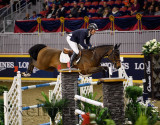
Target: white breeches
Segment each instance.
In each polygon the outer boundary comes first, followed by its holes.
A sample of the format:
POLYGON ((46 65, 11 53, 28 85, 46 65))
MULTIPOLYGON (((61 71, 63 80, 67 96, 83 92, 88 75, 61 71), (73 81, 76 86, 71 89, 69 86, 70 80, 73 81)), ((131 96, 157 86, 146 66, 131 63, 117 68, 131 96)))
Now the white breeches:
POLYGON ((67 35, 66 39, 69 45, 73 51, 77 54, 79 54, 78 44, 77 43, 70 40, 71 36, 67 35))

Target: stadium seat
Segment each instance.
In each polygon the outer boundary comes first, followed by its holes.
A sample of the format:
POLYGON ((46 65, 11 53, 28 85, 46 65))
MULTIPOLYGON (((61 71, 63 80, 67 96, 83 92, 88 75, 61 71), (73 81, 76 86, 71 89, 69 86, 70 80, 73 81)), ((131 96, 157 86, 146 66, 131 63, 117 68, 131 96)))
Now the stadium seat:
POLYGON ((114 1, 108 1, 107 4, 108 5, 112 6, 114 3, 114 1))
POLYGON ((64 6, 65 7, 69 7, 70 5, 70 3, 64 3, 63 7, 64 6))
POLYGON ((129 6, 128 11, 131 11, 132 8, 130 7, 129 6))
POLYGON ((94 9, 90 9, 89 12, 90 13, 95 13, 96 11, 96 9, 92 8, 94 9))
POLYGON ((88 17, 93 17, 97 15, 96 10, 97 9, 92 8, 92 10, 91 8, 87 14, 88 17))
POLYGON ((79 7, 81 3, 85 3, 84 2, 79 2, 78 5, 79 7))
POLYGON ((120 5, 121 3, 121 1, 117 0, 116 0, 114 4, 116 5, 120 5))
POLYGON ((98 1, 94 1, 94 3, 93 1, 91 5, 96 6, 98 6, 98 1))
POLYGON ((98 1, 94 1, 93 3, 92 1, 92 5, 91 3, 90 8, 92 8, 97 9, 99 4, 98 5, 98 1))
POLYGON ((44 17, 47 13, 49 11, 45 10, 47 11, 41 11, 40 14, 44 17))
POLYGON ((120 11, 124 12, 127 11, 127 7, 123 6, 124 7, 121 7, 119 11, 120 11))
POLYGON ((73 7, 74 3, 74 2, 69 5, 72 7, 73 7))
POLYGON ((103 6, 104 2, 107 2, 105 1, 100 1, 99 4, 99 6, 103 6))
POLYGON ((121 2, 126 6, 128 6, 129 2, 129 0, 125 0, 121 2))
POLYGON ((89 7, 91 4, 91 2, 85 2, 84 6, 89 7))
POLYGON ((71 10, 69 10, 65 13, 67 14, 70 14, 71 10))

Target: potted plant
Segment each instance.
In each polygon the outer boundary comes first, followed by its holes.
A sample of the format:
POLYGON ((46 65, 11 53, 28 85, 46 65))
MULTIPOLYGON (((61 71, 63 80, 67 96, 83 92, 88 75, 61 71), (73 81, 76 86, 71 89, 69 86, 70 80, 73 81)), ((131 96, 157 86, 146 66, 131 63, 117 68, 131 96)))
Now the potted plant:
POLYGON ((150 40, 145 43, 142 48, 142 53, 146 56, 150 55, 151 54, 159 54, 160 50, 160 42, 159 42, 155 39, 151 40, 150 40))
POLYGON ((158 118, 158 111, 153 106, 145 104, 142 102, 138 102, 137 99, 138 97, 142 96, 142 88, 141 88, 137 86, 130 86, 128 87, 127 87, 125 91, 126 91, 126 97, 129 98, 129 102, 126 107, 125 112, 126 119, 127 117, 132 123, 132 125, 138 125, 143 122, 140 120, 144 119, 143 120, 144 125, 146 125, 147 122, 148 124, 149 125, 153 125, 157 122, 158 118))
POLYGON ((41 93, 45 100, 44 101, 39 99, 37 99, 39 102, 43 104, 42 109, 43 107, 43 111, 47 112, 51 119, 52 123, 52 125, 55 125, 55 119, 56 115, 58 112, 62 113, 62 109, 67 106, 68 102, 66 99, 62 99, 56 100, 54 93, 50 102, 49 99, 45 93, 43 92, 41 93))

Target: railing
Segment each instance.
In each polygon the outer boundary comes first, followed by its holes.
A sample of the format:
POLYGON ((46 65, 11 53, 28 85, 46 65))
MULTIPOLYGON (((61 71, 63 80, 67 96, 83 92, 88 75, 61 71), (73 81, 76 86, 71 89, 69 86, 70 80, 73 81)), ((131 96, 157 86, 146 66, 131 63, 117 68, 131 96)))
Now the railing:
POLYGON ((0 32, 2 32, 3 28, 3 21, 4 17, 11 13, 11 6, 9 4, 8 7, 7 5, 5 9, 1 9, 0 16, 0 32))
POLYGON ((8 9, 7 9, 1 14, 0 15, 0 32, 6 32, 6 28, 7 29, 9 26, 13 26, 10 28, 11 30, 12 31, 8 30, 7 31, 8 32, 13 32, 14 28, 15 19, 16 20, 23 20, 27 12, 28 13, 31 15, 33 10, 36 10, 39 14, 41 7, 41 3, 43 2, 39 1, 41 2, 37 2, 40 0, 36 0, 37 5, 35 6, 33 6, 31 2, 29 4, 27 0, 26 1, 20 0, 19 0, 15 6, 15 9, 13 13, 13 2, 11 2, 11 4, 8 9))
MULTIPOLYGON (((28 53, 29 48, 35 44, 43 43, 44 44, 53 48, 62 49, 65 47, 67 47, 69 48, 68 44, 66 40, 66 35, 65 33, 63 37, 62 34, 63 33, 40 33, 38 36, 38 33, 21 33, 23 34, 17 33, 3 33, 5 34, 0 34, 0 54, 24 54, 28 53)), ((120 50, 121 54, 130 54, 128 53, 135 54, 141 54, 141 52, 143 44, 149 40, 154 39, 158 39, 156 40, 160 41, 160 30, 150 31, 145 30, 145 31, 138 32, 140 31, 115 31, 114 35, 113 33, 112 35, 110 31, 104 31, 98 32, 93 36, 91 37, 91 41, 92 45, 96 45, 111 44, 121 43, 120 50)))
POLYGON ((2 15, 2 13, 8 9, 10 5, 6 5, 8 6, 4 6, 4 7, 0 9, 0 15, 2 15))
MULTIPOLYGON (((13 26, 14 26, 14 21, 18 19, 22 19, 26 14, 27 12, 28 14, 28 6, 32 5, 30 4, 32 3, 27 4, 27 1, 25 2, 22 4, 21 4, 20 8, 16 10, 16 11, 12 13, 7 15, 7 16, 4 17, 3 24, 3 32, 5 32, 8 27, 12 25, 13 26)), ((12 31, 14 28, 14 27, 12 27, 12 31)), ((17 5, 20 5, 18 2, 17 5)))

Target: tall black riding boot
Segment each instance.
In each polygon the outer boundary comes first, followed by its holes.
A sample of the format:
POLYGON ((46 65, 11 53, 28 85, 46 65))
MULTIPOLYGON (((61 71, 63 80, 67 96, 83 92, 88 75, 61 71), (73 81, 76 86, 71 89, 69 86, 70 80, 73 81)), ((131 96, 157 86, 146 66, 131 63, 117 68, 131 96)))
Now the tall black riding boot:
POLYGON ((70 60, 70 66, 72 69, 73 65, 73 62, 77 55, 74 51, 73 53, 70 60))

